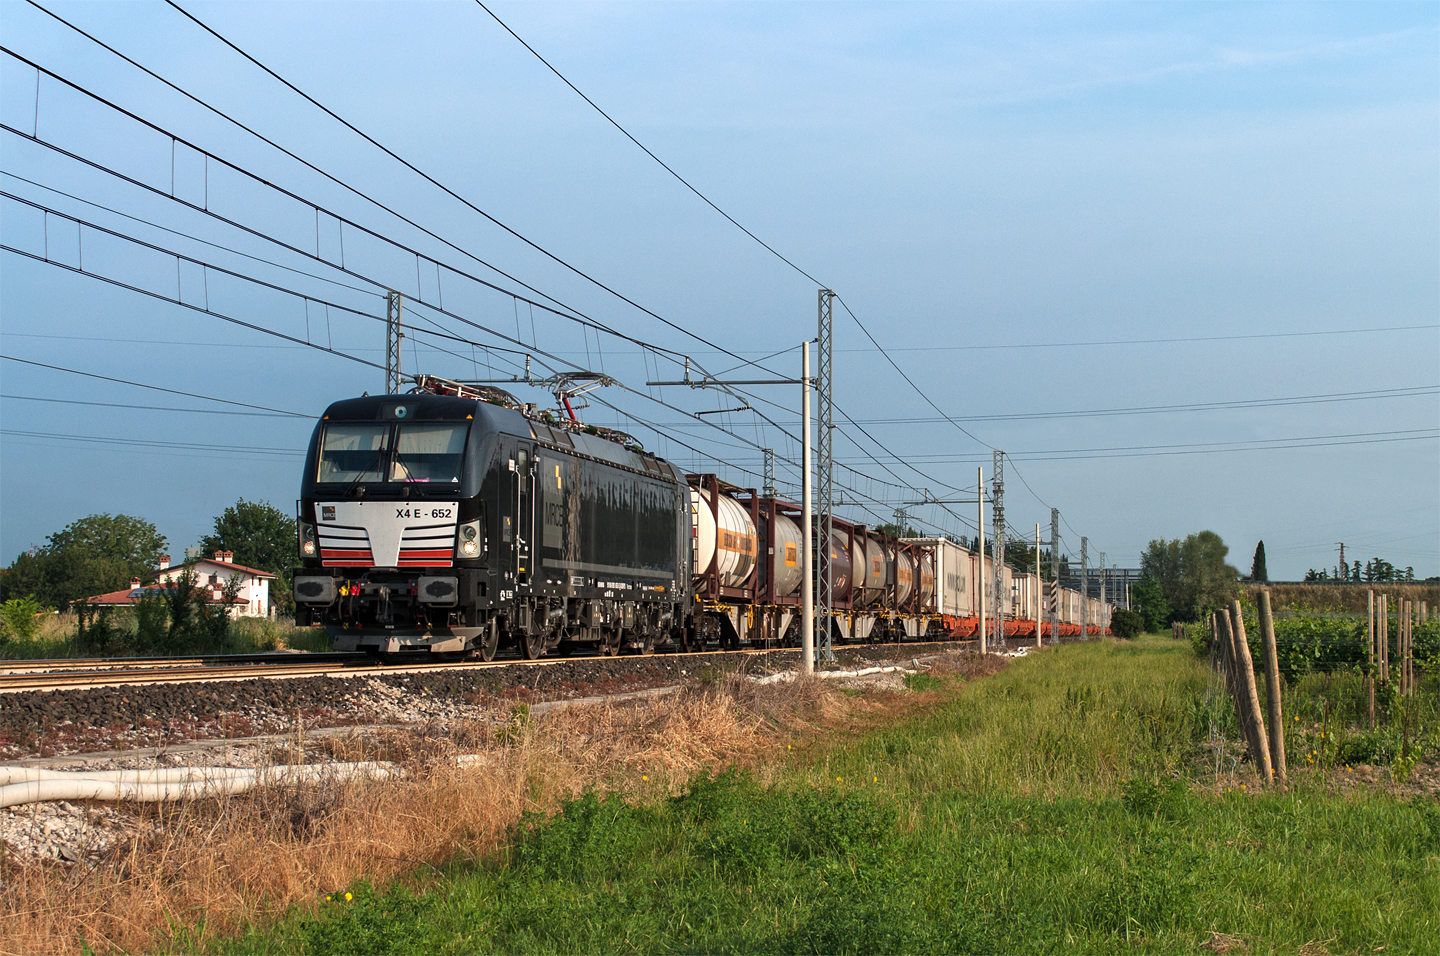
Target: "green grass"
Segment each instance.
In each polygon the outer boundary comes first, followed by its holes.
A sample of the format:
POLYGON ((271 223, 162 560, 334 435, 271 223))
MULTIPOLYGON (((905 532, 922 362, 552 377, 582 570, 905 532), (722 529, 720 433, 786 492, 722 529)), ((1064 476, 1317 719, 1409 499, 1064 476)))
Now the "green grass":
POLYGON ((640 806, 588 793, 549 819, 526 819, 502 856, 448 867, 422 891, 361 886, 261 931, 211 945, 220 952, 644 952, 1196 952, 1212 931, 1241 937, 1252 953, 1291 952, 1318 940, 1331 952, 1440 952, 1440 806, 1378 794, 1339 798, 1305 777, 1288 793, 1253 794, 1218 786, 1204 748, 1224 708, 1204 703, 1213 681, 1184 644, 1158 639, 1073 646, 1018 661, 996 677, 961 685, 945 681, 939 703, 911 720, 814 752, 768 787, 734 771, 695 780, 683 796, 640 806))

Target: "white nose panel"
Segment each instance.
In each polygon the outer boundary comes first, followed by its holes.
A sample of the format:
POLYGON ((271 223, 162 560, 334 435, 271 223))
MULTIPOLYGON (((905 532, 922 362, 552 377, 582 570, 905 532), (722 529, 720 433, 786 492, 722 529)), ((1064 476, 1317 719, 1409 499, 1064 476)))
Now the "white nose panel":
POLYGON ((459 502, 372 501, 317 502, 318 527, 323 555, 327 564, 346 564, 393 568, 401 566, 402 541, 409 537, 413 546, 404 563, 407 567, 428 564, 449 564, 459 502), (371 561, 366 562, 353 550, 332 555, 324 553, 331 547, 361 548, 360 540, 368 540, 371 561), (352 543, 344 541, 350 538, 357 539, 352 543))

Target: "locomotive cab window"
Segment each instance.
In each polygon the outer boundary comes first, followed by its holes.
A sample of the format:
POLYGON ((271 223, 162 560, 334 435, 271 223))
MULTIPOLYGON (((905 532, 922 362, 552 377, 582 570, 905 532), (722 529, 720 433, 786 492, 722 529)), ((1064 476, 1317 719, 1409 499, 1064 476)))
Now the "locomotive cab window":
POLYGON ((439 482, 454 483, 460 480, 469 423, 415 423, 399 425, 390 480, 401 482, 439 482))
POLYGON ((391 426, 387 424, 369 423, 330 423, 325 429, 320 448, 317 482, 380 482, 384 461, 388 451, 391 426))

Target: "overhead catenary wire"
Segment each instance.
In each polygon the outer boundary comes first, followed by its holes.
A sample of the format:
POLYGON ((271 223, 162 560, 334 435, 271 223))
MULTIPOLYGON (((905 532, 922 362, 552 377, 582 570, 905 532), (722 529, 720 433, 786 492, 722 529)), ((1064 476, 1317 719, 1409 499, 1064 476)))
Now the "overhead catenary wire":
POLYGON ((825 285, 767 243, 721 208, 642 143, 565 76, 480 0, 476 0, 477 4, 539 61, 636 146, 712 209, 749 237, 791 268, 817 286, 825 285))
MULTIPOLYGON (((533 241, 432 176, 329 108, 193 15, 173 0, 164 0, 167 4, 242 57, 321 111, 421 178, 510 235, 577 276, 674 330, 703 343, 715 346, 713 342, 651 310, 533 241)), ((721 347, 721 351, 748 365, 763 367, 721 347)))
POLYGON ((933 408, 948 422, 963 434, 979 444, 993 450, 993 446, 968 431, 936 404, 910 377, 883 348, 855 314, 843 297, 836 296, 847 313, 866 336, 890 364, 922 399, 933 408))
POLYGON ((0 399, 15 401, 27 401, 95 407, 153 411, 250 417, 291 418, 299 417, 293 413, 281 412, 251 412, 222 409, 179 408, 171 406, 156 406, 109 402, 88 401, 28 395, 0 394, 0 399))
MULTIPOLYGON (((42 71, 47 75, 51 76, 61 82, 93 98, 109 107, 118 111, 134 120, 143 124, 163 134, 161 135, 169 135, 173 141, 184 141, 174 134, 164 130, 154 124, 147 121, 99 96, 70 81, 60 77, 52 71, 47 70, 20 56, 12 51, 6 50, 6 52, 20 60, 30 65, 35 66, 36 69, 42 71)), ((62 19, 61 22, 84 35, 98 43, 102 46, 129 62, 165 83, 178 91, 183 93, 187 96, 219 115, 228 120, 235 123, 236 125, 266 142, 269 143, 271 142, 265 138, 242 124, 240 124, 229 117, 225 114, 206 104, 196 98, 192 95, 182 90, 163 78, 143 67, 141 67, 133 61, 104 44, 87 34, 62 19)), ((104 169, 110 173, 144 188, 146 188, 163 196, 167 195, 162 191, 155 189, 146 184, 120 174, 116 171, 107 169, 99 164, 93 162, 77 155, 64 150, 57 147, 52 144, 47 143, 42 140, 34 140, 46 146, 72 158, 88 164, 100 169, 104 169)), ((250 173, 242 168, 229 163, 218 157, 214 157, 218 160, 225 163, 231 168, 244 175, 261 182, 265 185, 275 189, 283 194, 295 199, 318 210, 322 208, 317 204, 304 199, 277 187, 273 184, 255 177, 253 173, 250 173)), ((251 232, 251 233, 268 239, 292 250, 308 256, 309 254, 304 251, 280 242, 272 237, 270 237, 237 223, 217 216, 221 220, 251 232)), ((301 162, 320 173, 338 182, 334 177, 327 174, 322 170, 320 170, 312 164, 306 163, 302 160, 277 145, 276 147, 277 148, 301 162)), ((389 240, 384 237, 382 237, 370 230, 366 230, 365 227, 359 226, 358 224, 350 223, 357 228, 364 230, 369 234, 384 241, 389 242, 398 246, 399 244, 394 243, 393 240, 389 240)), ((577 321, 574 316, 565 315, 547 307, 540 303, 535 303, 528 299, 525 300, 532 305, 537 304, 541 304, 541 307, 556 314, 569 319, 573 321, 577 321)), ((603 328, 603 329, 611 334, 614 334, 623 338, 627 338, 621 333, 619 333, 612 329, 607 328, 597 323, 591 322, 592 326, 596 328, 597 332, 603 328)), ((658 347, 650 343, 639 343, 644 347, 653 349, 658 354, 667 353, 669 350, 658 347)), ((214 154, 199 148, 193 144, 186 142, 187 147, 194 149, 198 152, 208 156, 213 156, 214 154)), ((340 183, 346 188, 373 203, 375 201, 369 197, 359 192, 346 184, 340 183)), ((769 424, 778 428, 779 428, 777 423, 757 411, 756 414, 763 419, 769 424)), ((325 210, 327 214, 333 216, 338 220, 342 222, 352 222, 342 217, 341 217, 329 210, 325 210)), ((498 291, 503 291, 505 290, 500 290, 492 284, 473 276, 466 276, 493 288, 497 288, 498 291)), ((9 127, 2 127, 11 132, 28 138, 33 138, 22 132, 9 127)), ((556 301, 554 299, 542 293, 523 283, 519 283, 532 291, 537 291, 537 293, 552 301, 556 301)), ((214 215, 210 210, 197 207, 192 204, 186 204, 193 208, 203 212, 208 215, 214 215)), ((781 433, 796 441, 795 436, 791 435, 782 428, 780 428, 781 433)), ((385 207, 381 206, 380 208, 386 208, 386 212, 390 212, 405 221, 410 222, 402 217, 385 207)), ((470 254, 447 242, 448 245, 469 256, 470 254)), ((701 337, 693 335, 691 336, 703 342, 709 342, 701 337)), ((167 197, 183 204, 183 200, 179 200, 173 196, 167 197)), ((406 250, 413 252, 418 257, 424 255, 413 250, 406 250)), ((741 361, 747 364, 756 365, 756 363, 751 363, 742 358, 741 361)), ((476 261, 480 261, 488 267, 486 268, 493 268, 487 263, 485 263, 481 260, 476 259, 476 261)), ((451 269, 459 274, 457 270, 447 264, 446 267, 451 269)), ((343 261, 341 267, 343 271, 351 272, 351 274, 356 274, 349 270, 343 270, 343 261)), ((320 261, 326 261, 324 260, 319 260, 319 256, 310 256, 320 261)), ((327 265, 334 267, 334 264, 326 262, 327 265)), ((729 354, 733 355, 735 354, 722 349, 721 351, 725 351, 729 354)), ((424 230, 428 233, 426 234, 435 235, 427 230, 424 230)), ((519 337, 513 341, 520 342, 519 337)), ((639 340, 631 339, 633 341, 639 342, 639 340)), ((417 228, 424 228, 417 225, 417 228)), ((470 258, 475 258, 474 256, 470 256, 470 258)), ((33 4, 38 7, 38 4, 33 4)), ((276 144, 271 143, 271 145, 276 145, 276 144)), ((509 293, 513 296, 515 294, 509 293)), ((562 303, 556 303, 562 305, 562 303)), ((49 11, 44 12, 49 13, 49 11)))
POLYGON ((304 419, 313 419, 313 415, 242 402, 127 380, 22 358, 10 355, 0 354, 0 359, 47 369, 139 388, 230 405, 304 419))
MULTIPOLYGON (((668 355, 673 362, 680 353, 633 337, 590 319, 578 310, 574 309, 496 268, 387 207, 360 191, 293 154, 245 126, 232 119, 226 114, 209 105, 138 64, 65 21, 60 21, 90 39, 175 89, 235 125, 281 151, 369 202, 444 243, 450 247, 548 300, 573 314, 560 311, 500 287, 446 263, 444 267, 455 273, 515 299, 525 301, 532 306, 539 305, 543 310, 597 330, 601 330, 649 349, 657 355, 668 355)), ((213 158, 232 170, 305 205, 334 218, 339 222, 350 225, 364 233, 414 255, 436 261, 420 252, 379 234, 318 204, 288 191, 221 157, 198 146, 118 105, 14 52, 0 45, 0 50, 100 103, 153 130, 171 138, 175 142, 180 142, 206 157, 213 158)), ((206 208, 187 202, 146 183, 41 139, 37 136, 4 124, 0 124, 1 129, 36 143, 84 164, 105 172, 131 184, 147 190, 256 236, 265 239, 291 251, 338 269, 343 272, 360 277, 358 273, 346 268, 343 259, 338 266, 321 258, 317 253, 313 254, 230 219, 221 216, 206 208)), ((714 344, 685 329, 686 334, 706 344, 714 344)), ((778 429, 778 425, 757 411, 756 414, 778 429)), ((743 363, 763 367, 742 358, 743 363)), ((697 369, 704 373, 703 366, 693 363, 697 369)), ((513 341, 523 345, 523 341, 518 336, 513 341)), ((720 349, 728 354, 741 358, 727 350, 720 349)), ((34 0, 26 0, 38 7, 34 0)), ((793 440, 795 436, 789 435, 793 440)))
MULTIPOLYGON (((383 297, 384 293, 342 282, 331 277, 326 277, 258 256, 175 229, 160 224, 75 195, 1 169, 0 174, 126 219, 220 250, 283 270, 365 294, 383 297)), ((381 288, 376 282, 371 284, 381 288)))

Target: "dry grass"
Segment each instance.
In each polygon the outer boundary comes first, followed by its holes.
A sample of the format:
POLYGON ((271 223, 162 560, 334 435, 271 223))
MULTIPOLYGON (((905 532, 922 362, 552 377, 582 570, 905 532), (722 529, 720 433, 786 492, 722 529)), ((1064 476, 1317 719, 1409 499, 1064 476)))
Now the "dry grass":
MULTIPOLYGON (((521 706, 503 727, 470 726, 432 735, 342 741, 327 748, 340 759, 398 759, 409 772, 402 780, 356 781, 302 789, 278 788, 237 797, 172 807, 142 806, 143 826, 102 865, 91 869, 0 861, 0 953, 77 953, 85 942, 98 951, 150 949, 163 943, 168 926, 201 927, 202 935, 230 934, 362 878, 382 882, 457 858, 478 857, 494 849, 524 811, 546 811, 590 787, 641 799, 678 791, 696 772, 733 764, 754 767, 763 780, 793 735, 841 720, 862 703, 814 680, 764 687, 732 676, 707 687, 644 700, 564 709, 535 719, 521 706), (452 759, 457 752, 478 753, 482 759, 462 768, 452 759)), ((191 948, 203 941, 192 937, 181 948, 191 948)))
POLYGON ((1307 584, 1272 584, 1248 583, 1243 585, 1244 597, 1253 604, 1258 600, 1259 591, 1263 588, 1270 590, 1272 605, 1278 609, 1364 613, 1367 608, 1367 595, 1370 590, 1389 595, 1393 606, 1399 600, 1411 600, 1417 605, 1426 601, 1432 614, 1440 609, 1440 585, 1415 583, 1307 584))

